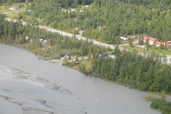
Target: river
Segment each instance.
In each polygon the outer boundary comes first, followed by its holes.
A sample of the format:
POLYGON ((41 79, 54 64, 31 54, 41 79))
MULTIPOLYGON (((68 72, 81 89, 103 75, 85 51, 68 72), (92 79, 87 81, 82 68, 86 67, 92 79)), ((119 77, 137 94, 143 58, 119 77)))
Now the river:
MULTIPOLYGON (((12 97, 15 96, 18 100, 17 96, 23 99, 27 98, 24 96, 30 96, 47 100, 48 107, 47 105, 40 106, 40 104, 22 100, 28 104, 21 107, 25 108, 30 107, 35 107, 41 109, 53 111, 56 112, 53 114, 61 114, 59 113, 66 114, 83 114, 86 112, 89 114, 161 114, 156 110, 150 108, 150 103, 144 100, 144 96, 149 94, 148 93, 129 88, 116 84, 105 81, 100 79, 85 75, 77 71, 64 66, 61 66, 57 64, 51 63, 50 62, 38 59, 38 57, 28 51, 11 46, 10 45, 0 44, 0 64, 5 65, 8 67, 24 71, 24 72, 32 74, 42 78, 42 79, 47 80, 49 84, 57 84, 58 86, 62 86, 63 90, 69 90, 72 94, 65 92, 60 91, 56 92, 49 89, 45 87, 39 86, 29 86, 29 84, 24 84, 20 83, 20 84, 15 83, 9 84, 2 83, 0 80, 0 95, 8 95, 12 97)), ((1 99, 0 107, 0 113, 2 109, 2 105, 4 107, 13 106, 1 99)), ((10 112, 6 113, 7 114, 21 114, 14 109, 14 111, 10 113, 10 112)), ((2 70, 1 75, 3 74, 2 70)))

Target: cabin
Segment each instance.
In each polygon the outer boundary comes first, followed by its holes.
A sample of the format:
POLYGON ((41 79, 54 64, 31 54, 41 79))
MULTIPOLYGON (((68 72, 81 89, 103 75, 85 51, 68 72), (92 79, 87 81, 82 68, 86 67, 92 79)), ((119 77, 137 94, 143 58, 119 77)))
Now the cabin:
POLYGON ((39 39, 40 42, 43 42, 43 39, 39 39))
POLYGON ((75 11, 75 9, 73 8, 70 9, 68 9, 68 12, 72 11, 71 12, 75 11))
POLYGON ((13 10, 18 10, 18 8, 16 7, 11 7, 8 9, 13 10))
POLYGON ((128 40, 128 38, 122 37, 119 38, 122 40, 128 40))
POLYGON ((149 45, 152 45, 156 42, 158 42, 158 39, 156 38, 145 36, 144 36, 140 38, 144 40, 143 41, 145 44, 148 39, 149 39, 149 45))
POLYGON ((84 6, 87 8, 90 6, 86 5, 84 6))
POLYGON ((98 26, 99 31, 106 30, 106 26, 98 26))
POLYGON ((65 54, 64 59, 70 60, 72 58, 70 56, 66 55, 65 54))

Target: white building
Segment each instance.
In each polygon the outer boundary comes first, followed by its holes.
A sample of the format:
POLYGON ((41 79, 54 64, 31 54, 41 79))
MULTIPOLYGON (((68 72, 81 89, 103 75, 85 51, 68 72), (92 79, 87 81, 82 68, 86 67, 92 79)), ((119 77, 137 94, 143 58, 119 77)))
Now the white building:
POLYGON ((120 39, 125 40, 127 40, 129 38, 121 37, 120 38, 120 39))

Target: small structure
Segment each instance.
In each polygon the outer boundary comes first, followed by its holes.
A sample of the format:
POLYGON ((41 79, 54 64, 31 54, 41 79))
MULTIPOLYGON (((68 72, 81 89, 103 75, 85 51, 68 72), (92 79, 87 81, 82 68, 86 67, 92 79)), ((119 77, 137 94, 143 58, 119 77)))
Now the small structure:
POLYGON ((43 40, 43 44, 47 44, 47 40, 43 40))
POLYGON ((27 12, 31 12, 31 10, 27 10, 27 12))
POLYGON ((158 42, 155 43, 155 44, 157 47, 161 45, 164 45, 164 43, 158 41, 158 42))
POLYGON ((149 39, 149 44, 152 45, 156 42, 158 42, 158 39, 156 38, 145 36, 144 36, 140 38, 144 40, 143 41, 145 44, 148 39, 149 39))
POLYGON ((81 13, 84 11, 80 10, 80 14, 81 13))
POLYGON ((98 26, 99 31, 104 30, 106 30, 106 26, 98 26))
POLYGON ((90 6, 86 5, 84 6, 87 8, 90 6))
POLYGON ((99 56, 99 58, 103 57, 107 57, 109 55, 107 54, 99 54, 98 58, 99 56))
POLYGON ((117 58, 113 55, 108 55, 108 58, 110 59, 114 59, 117 58))
POLYGON ((128 38, 124 41, 129 41, 128 38))
POLYGON ((133 41, 134 39, 138 39, 137 38, 136 36, 132 36, 133 41))
POLYGON ((43 42, 43 39, 39 39, 40 42, 43 42))
POLYGON ((64 59, 70 60, 72 58, 70 56, 66 55, 65 54, 64 59))
POLYGON ((122 37, 119 38, 122 40, 126 40, 124 41, 128 40, 128 38, 122 37))
POLYGON ((33 41, 31 38, 30 40, 31 44, 33 41))
POLYGON ((77 60, 74 64, 78 65, 79 63, 77 60))
POLYGON ((70 12, 71 11, 72 12, 76 10, 73 8, 72 8, 67 11, 70 12))
POLYGON ((28 37, 25 37, 26 40, 28 40, 28 37))

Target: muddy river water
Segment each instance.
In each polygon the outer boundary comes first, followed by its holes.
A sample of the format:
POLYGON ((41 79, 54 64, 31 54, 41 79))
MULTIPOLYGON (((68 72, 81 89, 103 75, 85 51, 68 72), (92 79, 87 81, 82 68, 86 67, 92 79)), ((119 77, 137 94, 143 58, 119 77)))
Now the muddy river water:
POLYGON ((144 98, 148 93, 132 89, 96 78, 85 75, 75 70, 56 64, 46 61, 38 59, 38 57, 28 51, 11 46, 2 44, 0 44, 0 114, 84 114, 88 113, 89 114, 161 114, 156 110, 150 108, 150 104, 144 98))

